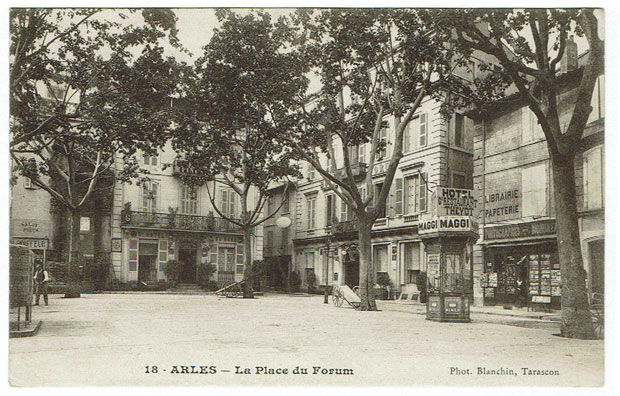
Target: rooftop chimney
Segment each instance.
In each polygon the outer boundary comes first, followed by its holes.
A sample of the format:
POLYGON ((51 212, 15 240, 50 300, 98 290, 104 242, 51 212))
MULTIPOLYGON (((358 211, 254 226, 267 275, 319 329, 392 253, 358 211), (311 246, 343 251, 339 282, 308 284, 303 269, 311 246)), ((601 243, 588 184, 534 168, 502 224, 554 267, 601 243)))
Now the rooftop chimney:
POLYGON ((572 35, 566 40, 566 44, 564 54, 561 60, 561 73, 563 74, 577 69, 578 65, 577 62, 578 58, 577 49, 577 45, 574 40, 574 36, 572 35))

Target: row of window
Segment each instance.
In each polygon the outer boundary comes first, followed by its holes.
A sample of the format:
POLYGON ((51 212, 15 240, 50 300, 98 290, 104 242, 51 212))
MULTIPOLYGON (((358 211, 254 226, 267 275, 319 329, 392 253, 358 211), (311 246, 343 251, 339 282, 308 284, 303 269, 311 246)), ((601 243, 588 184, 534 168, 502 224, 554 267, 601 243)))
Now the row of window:
POLYGON ((283 228, 279 229, 280 233, 280 243, 276 245, 275 242, 273 229, 266 230, 265 241, 265 248, 272 248, 275 246, 281 249, 285 249, 288 247, 289 237, 289 228, 283 228))
MULTIPOLYGON (((422 257, 423 251, 419 242, 408 242, 404 243, 400 243, 402 268, 405 269, 403 283, 411 284, 415 284, 417 276, 422 269, 422 257)), ((389 266, 391 259, 389 252, 390 244, 381 244, 372 246, 372 261, 375 274, 384 273, 389 273, 389 266)), ((324 265, 321 255, 317 255, 315 251, 305 251, 303 257, 302 265, 306 272, 311 271, 318 275, 323 275, 324 265)))
MULTIPOLYGON (((160 211, 160 196, 161 190, 159 181, 145 181, 142 185, 142 194, 141 198, 142 210, 144 212, 156 213, 160 211)), ((181 185, 180 190, 179 205, 178 209, 180 214, 196 215, 200 214, 199 198, 198 189, 181 185)), ((231 189, 220 189, 218 195, 218 202, 217 207, 225 216, 232 217, 236 217, 236 208, 237 194, 231 189)))
MULTIPOLYGON (((428 144, 429 122, 429 118, 427 113, 424 112, 415 114, 405 129, 403 139, 403 152, 408 153, 427 146, 428 144)), ((464 115, 456 113, 450 122, 450 129, 454 134, 454 143, 456 147, 463 148, 465 141, 465 119, 464 115)), ((348 150, 350 160, 353 165, 360 163, 366 163, 367 159, 367 152, 370 146, 369 142, 360 145, 350 147, 348 150)), ((379 136, 380 141, 384 143, 383 147, 377 153, 376 160, 380 161, 387 158, 391 155, 389 148, 390 123, 388 120, 385 127, 381 129, 379 136)), ((336 165, 341 168, 343 163, 342 154, 342 149, 339 141, 334 143, 334 152, 336 156, 336 165)), ((314 180, 317 176, 315 169, 308 163, 306 175, 309 180, 314 180)), ((327 161, 327 172, 333 172, 333 166, 331 161, 327 161)))
MULTIPOLYGON (((399 178, 395 178, 389 198, 389 201, 379 215, 380 218, 403 215, 422 213, 427 211, 428 192, 427 183, 427 173, 419 173, 410 176, 399 178)), ((337 204, 337 198, 335 194, 331 193, 327 193, 325 197, 325 224, 329 226, 336 222, 342 222, 354 220, 354 214, 352 209, 344 201, 340 200, 340 205, 337 204)), ((307 225, 308 229, 317 229, 317 194, 311 194, 306 197, 306 205, 307 225)), ((378 206, 378 198, 384 183, 376 183, 374 186, 374 200, 373 205, 378 206)), ((363 185, 359 189, 362 200, 366 198, 366 189, 363 185)))

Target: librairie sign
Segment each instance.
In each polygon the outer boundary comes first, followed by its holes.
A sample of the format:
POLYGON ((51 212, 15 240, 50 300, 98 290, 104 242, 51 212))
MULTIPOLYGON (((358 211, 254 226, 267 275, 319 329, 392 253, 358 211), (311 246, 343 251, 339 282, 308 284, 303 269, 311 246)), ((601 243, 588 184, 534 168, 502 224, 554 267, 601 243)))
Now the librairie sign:
POLYGON ((476 224, 473 222, 469 216, 438 216, 418 222, 418 232, 420 235, 445 232, 476 232, 477 230, 476 224))
POLYGON ((434 201, 436 201, 437 209, 436 216, 473 216, 478 201, 474 198, 473 190, 444 187, 437 187, 437 188, 434 194, 434 201))

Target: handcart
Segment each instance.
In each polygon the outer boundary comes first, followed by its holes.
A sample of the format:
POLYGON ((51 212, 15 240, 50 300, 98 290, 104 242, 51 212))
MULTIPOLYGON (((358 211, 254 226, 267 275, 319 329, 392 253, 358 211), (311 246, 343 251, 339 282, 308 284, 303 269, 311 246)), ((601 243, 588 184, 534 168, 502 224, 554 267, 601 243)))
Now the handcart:
POLYGON ((332 298, 333 304, 337 307, 341 307, 345 301, 352 307, 356 309, 360 307, 361 301, 358 295, 346 285, 333 285, 332 298))
POLYGON ((245 283, 245 279, 237 282, 231 281, 226 282, 223 287, 216 291, 215 294, 219 296, 224 296, 228 298, 235 298, 243 294, 243 284, 245 283))

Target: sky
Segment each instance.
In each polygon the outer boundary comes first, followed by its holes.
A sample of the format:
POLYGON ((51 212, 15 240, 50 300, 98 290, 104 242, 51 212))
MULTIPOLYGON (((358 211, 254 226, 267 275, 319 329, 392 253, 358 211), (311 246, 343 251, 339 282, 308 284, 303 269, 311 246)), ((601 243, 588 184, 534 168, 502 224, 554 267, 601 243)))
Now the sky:
MULTIPOLYGON (((178 60, 193 61, 202 53, 202 47, 208 43, 213 34, 213 28, 220 27, 213 9, 199 8, 185 8, 183 9, 173 9, 178 18, 177 27, 179 31, 178 35, 181 43, 194 55, 191 58, 184 54, 180 54, 178 60)), ((294 10, 291 9, 272 9, 268 11, 276 18, 282 15, 286 15, 294 10)), ((242 13, 247 12, 247 9, 236 9, 235 12, 242 13)))

